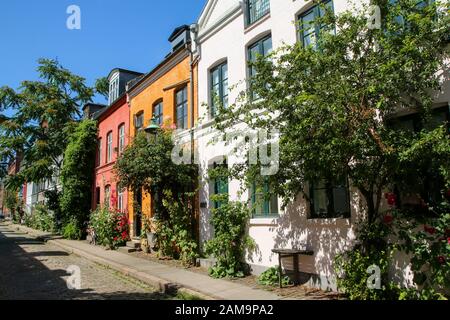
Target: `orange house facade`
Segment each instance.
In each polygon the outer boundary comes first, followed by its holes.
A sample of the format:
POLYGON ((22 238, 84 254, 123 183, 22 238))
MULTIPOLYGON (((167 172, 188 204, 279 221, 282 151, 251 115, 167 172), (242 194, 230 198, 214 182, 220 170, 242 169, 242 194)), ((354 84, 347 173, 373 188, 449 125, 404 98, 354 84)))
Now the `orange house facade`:
MULTIPOLYGON (((157 66, 138 81, 129 85, 128 92, 130 108, 130 138, 133 139, 139 131, 143 130, 153 122, 160 126, 176 126, 178 135, 183 136, 189 135, 190 130, 196 122, 197 116, 197 68, 190 47, 190 26, 183 26, 176 29, 169 39, 172 44, 172 52, 157 66)), ((139 189, 135 195, 130 192, 128 204, 128 210, 131 224, 132 236, 137 238, 141 235, 143 215, 152 217, 151 196, 139 189), (140 212, 134 212, 135 207, 140 208, 140 212), (133 205, 135 200, 138 206, 133 205)))

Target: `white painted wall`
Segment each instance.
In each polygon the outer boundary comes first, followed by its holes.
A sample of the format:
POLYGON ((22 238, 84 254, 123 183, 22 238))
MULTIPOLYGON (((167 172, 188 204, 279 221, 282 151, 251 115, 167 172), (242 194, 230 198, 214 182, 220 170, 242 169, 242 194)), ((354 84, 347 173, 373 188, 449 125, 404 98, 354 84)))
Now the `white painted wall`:
MULTIPOLYGON (((227 59, 228 67, 229 87, 235 87, 229 94, 229 102, 233 103, 241 90, 245 89, 247 74, 246 59, 247 47, 255 41, 269 33, 272 35, 272 43, 274 50, 284 43, 292 44, 297 41, 296 17, 302 12, 309 9, 313 2, 301 0, 270 0, 271 10, 270 15, 246 29, 243 2, 236 0, 209 0, 199 20, 198 48, 199 62, 198 70, 199 84, 199 112, 200 120, 195 134, 197 142, 201 179, 200 201, 207 207, 200 209, 200 242, 208 241, 214 234, 209 222, 211 205, 209 198, 212 189, 207 180, 207 172, 209 165, 228 152, 225 146, 209 144, 215 135, 212 129, 207 106, 209 100, 210 74, 208 70, 227 59)), ((310 283, 323 288, 335 288, 334 280, 333 262, 335 255, 352 245, 355 235, 355 223, 363 213, 363 200, 355 190, 351 190, 351 198, 352 214, 351 219, 307 219, 307 207, 304 199, 298 199, 296 203, 288 207, 284 213, 280 212, 280 217, 276 219, 251 219, 249 234, 256 241, 257 251, 249 253, 248 262, 253 265, 255 273, 278 264, 277 257, 270 251, 274 248, 302 247, 315 252, 314 257, 300 257, 300 271, 317 275, 310 283)), ((351 7, 348 0, 334 0, 334 9, 337 14, 351 7)), ((239 199, 238 192, 240 185, 236 180, 229 183, 230 199, 239 199)), ((404 268, 394 274, 400 277, 410 277, 409 271, 404 268)), ((239 159, 231 156, 228 160, 230 166, 239 159)), ((438 99, 448 101, 448 91, 438 99)), ((247 200, 248 194, 243 194, 241 200, 247 200)))

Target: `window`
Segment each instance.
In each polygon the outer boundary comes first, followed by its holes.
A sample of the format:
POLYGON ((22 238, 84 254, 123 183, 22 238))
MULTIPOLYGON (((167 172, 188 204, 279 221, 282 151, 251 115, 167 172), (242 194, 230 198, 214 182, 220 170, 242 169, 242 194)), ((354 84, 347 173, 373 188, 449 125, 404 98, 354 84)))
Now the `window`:
POLYGON ((99 166, 102 165, 102 140, 100 137, 98 140, 98 164, 99 166))
MULTIPOLYGON (((307 11, 299 15, 300 35, 300 39, 304 47, 312 46, 316 46, 318 40, 322 32, 327 31, 328 26, 324 24, 320 24, 317 19, 325 16, 327 10, 331 10, 331 12, 334 12, 333 5, 333 1, 329 0, 323 2, 323 5, 317 5, 313 7, 307 11)), ((334 34, 336 29, 331 28, 331 32, 334 34)))
POLYGON ((136 115, 135 116, 135 135, 143 128, 144 122, 144 114, 145 113, 141 112, 136 115))
POLYGON ((119 95, 119 74, 117 74, 110 80, 109 89, 109 104, 111 104, 116 100, 118 99, 119 95))
POLYGON ((350 206, 348 180, 345 178, 341 178, 334 182, 327 180, 321 180, 310 183, 310 192, 309 196, 310 200, 310 218, 350 218, 350 206))
POLYGON ((109 185, 105 186, 104 205, 107 208, 109 208, 111 203, 111 187, 112 186, 109 185))
MULTIPOLYGON (((446 186, 440 173, 432 163, 427 163, 417 168, 418 173, 416 177, 412 177, 413 181, 406 181, 405 183, 395 187, 395 192, 399 201, 398 205, 405 210, 411 209, 415 212, 420 212, 427 213, 421 204, 424 202, 431 204, 431 206, 437 205, 443 201, 441 191, 446 186), (415 188, 410 188, 413 184, 415 188)), ((447 125, 447 130, 450 135, 450 112, 449 107, 445 107, 437 108, 432 111, 430 116, 426 121, 418 114, 413 114, 388 120, 387 125, 405 135, 412 135, 417 134, 423 130, 431 131, 442 125, 447 125)))
MULTIPOLYGON (((268 55, 272 50, 272 42, 271 35, 265 37, 253 44, 248 48, 248 61, 251 62, 255 62, 259 56, 263 56, 264 57, 268 55)), ((249 65, 249 71, 250 81, 252 77, 256 75, 256 70, 254 66, 253 65, 249 65)), ((254 92, 253 91, 252 96, 253 99, 257 99, 258 95, 254 92)))
POLYGON ((124 189, 119 189, 117 192, 117 208, 120 212, 124 212, 125 209, 124 204, 124 189))
POLYGON ((259 186, 254 182, 251 189, 251 200, 253 212, 253 217, 258 218, 278 216, 279 211, 278 210, 278 197, 276 194, 272 194, 270 188, 269 184, 266 182, 259 186))
POLYGON ((100 188, 98 187, 96 187, 95 196, 95 200, 96 206, 97 208, 99 204, 100 206, 100 199, 101 201, 100 194, 100 188))
POLYGON ((187 112, 188 108, 187 87, 187 86, 182 89, 176 92, 176 124, 178 129, 187 129, 188 127, 188 116, 187 112))
MULTIPOLYGON (((229 193, 228 178, 229 177, 218 177, 213 180, 213 194, 216 195, 225 195, 229 193)), ((214 163, 213 168, 217 169, 221 167, 227 168, 227 163, 221 164, 214 163)), ((222 203, 219 201, 214 201, 213 205, 215 209, 221 207, 222 203)))
POLYGON ((228 106, 228 69, 226 62, 214 68, 210 71, 211 77, 211 87, 210 91, 211 97, 211 117, 215 116, 219 106, 226 107, 228 106))
POLYGON ((270 12, 270 1, 268 0, 248 0, 247 3, 247 24, 250 25, 254 23, 263 17, 270 12))
POLYGON ((123 124, 119 126, 119 131, 118 129, 119 134, 118 139, 118 151, 120 155, 123 151, 125 147, 125 125, 123 124))
MULTIPOLYGON (((416 0, 416 3, 413 9, 420 13, 424 13, 427 8, 427 6, 434 4, 434 0, 416 0)), ((408 29, 410 26, 403 16, 399 15, 394 18, 394 19, 396 23, 397 24, 402 27, 408 29)), ((398 0, 389 0, 389 5, 395 8, 398 4, 398 0)), ((437 13, 436 12, 432 13, 435 14, 435 18, 437 17, 437 13)))
POLYGON ((160 126, 163 124, 163 101, 160 101, 153 106, 153 118, 154 122, 160 126))
POLYGON ((113 146, 112 145, 113 142, 112 131, 107 134, 107 163, 108 163, 112 161, 112 157, 113 149, 112 151, 113 146))

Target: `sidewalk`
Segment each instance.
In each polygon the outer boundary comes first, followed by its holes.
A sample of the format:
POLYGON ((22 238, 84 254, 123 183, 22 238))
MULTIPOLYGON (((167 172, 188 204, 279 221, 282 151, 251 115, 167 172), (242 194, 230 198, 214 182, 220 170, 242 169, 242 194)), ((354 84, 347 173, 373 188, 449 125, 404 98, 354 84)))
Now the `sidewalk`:
POLYGON ((144 282, 159 289, 164 292, 173 288, 183 288, 200 297, 206 299, 229 300, 281 300, 284 298, 272 293, 223 280, 214 279, 207 276, 178 268, 165 265, 139 258, 115 251, 107 251, 101 247, 89 245, 88 243, 81 241, 77 241, 65 240, 47 233, 38 231, 22 226, 13 224, 9 224, 10 228, 26 233, 46 241, 61 248, 66 251, 85 258, 144 282))

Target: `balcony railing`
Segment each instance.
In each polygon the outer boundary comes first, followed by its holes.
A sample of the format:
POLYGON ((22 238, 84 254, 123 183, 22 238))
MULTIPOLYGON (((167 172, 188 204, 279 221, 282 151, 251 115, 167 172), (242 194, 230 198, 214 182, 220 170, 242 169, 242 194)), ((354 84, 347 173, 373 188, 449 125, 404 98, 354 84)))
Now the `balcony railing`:
POLYGON ((263 17, 270 12, 270 0, 248 0, 247 5, 248 10, 247 14, 248 18, 248 25, 250 25, 254 23, 263 17))

